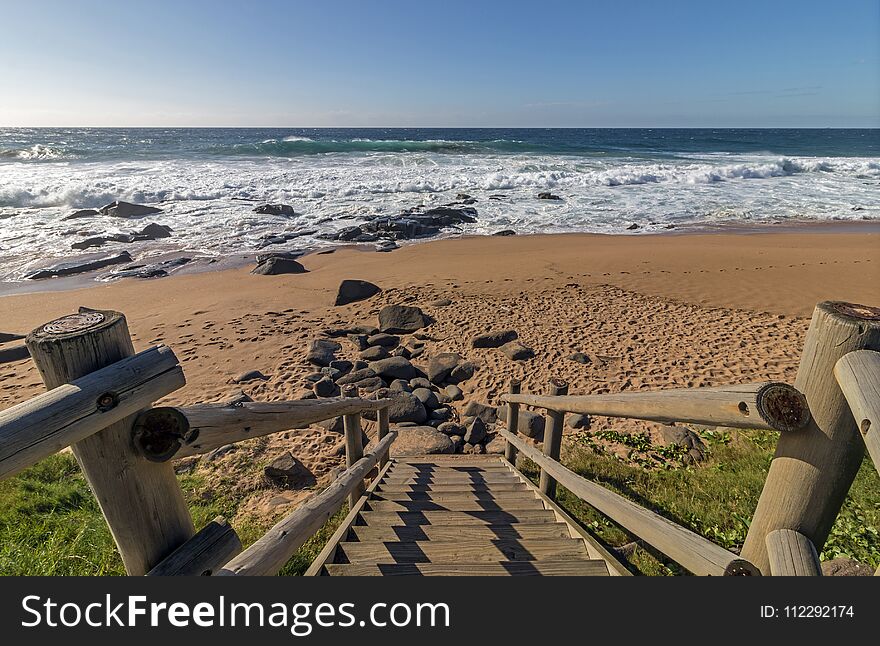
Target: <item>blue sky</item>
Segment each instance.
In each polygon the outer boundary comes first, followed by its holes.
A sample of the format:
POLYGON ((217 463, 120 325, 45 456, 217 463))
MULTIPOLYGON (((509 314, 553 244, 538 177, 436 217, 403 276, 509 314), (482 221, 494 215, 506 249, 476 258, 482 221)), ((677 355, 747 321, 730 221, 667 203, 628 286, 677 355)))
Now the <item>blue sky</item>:
POLYGON ((880 4, 877 0, 791 1, 580 1, 336 0, 90 1, 0 0, 0 125, 183 126, 266 126, 727 127, 880 127, 880 4))

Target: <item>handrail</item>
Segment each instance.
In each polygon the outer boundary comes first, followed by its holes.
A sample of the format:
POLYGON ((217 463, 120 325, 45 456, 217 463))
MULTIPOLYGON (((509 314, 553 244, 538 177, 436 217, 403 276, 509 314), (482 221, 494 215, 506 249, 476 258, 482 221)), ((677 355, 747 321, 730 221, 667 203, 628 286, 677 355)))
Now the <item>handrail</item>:
POLYGON ((524 455, 537 464, 560 484, 603 514, 695 574, 700 575, 760 575, 759 571, 752 564, 701 536, 615 493, 596 483, 591 482, 574 473, 556 461, 549 458, 517 436, 505 430, 497 430, 501 435, 524 455))
POLYGON ((185 379, 177 358, 168 346, 157 346, 111 364, 0 412, 0 479, 13 475, 70 445, 78 442, 133 414, 185 385, 185 379))
POLYGON ((238 576, 247 575, 266 576, 276 574, 302 545, 335 513, 340 509, 349 493, 362 483, 368 473, 388 450, 397 436, 397 431, 389 431, 387 435, 372 446, 372 451, 343 472, 338 479, 323 491, 315 495, 273 527, 261 538, 217 572, 217 576, 238 576))
POLYGON ((876 467, 880 471, 880 352, 869 350, 859 350, 847 354, 838 360, 834 369, 836 379, 850 407, 861 435, 876 467))
POLYGON ((788 529, 779 529, 768 533, 765 539, 769 560, 771 576, 822 576, 819 557, 815 547, 808 537, 794 530, 788 529))
POLYGON ((178 408, 157 408, 142 412, 135 423, 135 428, 144 429, 141 441, 143 451, 156 461, 165 461, 205 453, 228 444, 287 430, 305 428, 312 424, 336 417, 379 410, 389 405, 389 400, 368 400, 357 398, 328 398, 319 400, 306 400, 267 402, 210 403, 178 408))
POLYGON ((501 396, 501 401, 539 407, 559 412, 630 418, 661 422, 682 422, 702 425, 790 432, 802 429, 810 422, 810 414, 805 397, 792 386, 777 382, 762 383, 708 388, 629 392, 597 395, 559 396, 507 394, 501 396))
POLYGON ((236 532, 222 516, 218 516, 149 571, 146 576, 210 576, 217 568, 222 566, 242 551, 242 544, 236 532))

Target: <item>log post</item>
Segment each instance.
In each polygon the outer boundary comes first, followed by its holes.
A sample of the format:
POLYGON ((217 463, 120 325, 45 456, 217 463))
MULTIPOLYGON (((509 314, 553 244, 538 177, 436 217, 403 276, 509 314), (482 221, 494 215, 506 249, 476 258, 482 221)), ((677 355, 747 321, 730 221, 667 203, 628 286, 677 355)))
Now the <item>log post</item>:
POLYGON ((806 397, 812 417, 807 426, 797 433, 782 433, 742 551, 743 557, 755 564, 765 574, 771 574, 765 540, 768 534, 776 529, 792 529, 805 535, 820 553, 864 456, 864 446, 848 404, 834 376, 834 366, 842 356, 859 349, 880 350, 880 308, 837 302, 822 302, 816 306, 806 338, 794 387, 806 397))
MULTIPOLYGON (((132 440, 132 425, 136 415, 131 415, 72 445, 72 450, 100 506, 122 557, 127 573, 131 575, 145 574, 194 534, 193 523, 171 464, 149 461, 136 450, 132 440)), ((79 313, 63 317, 39 327, 27 336, 27 346, 47 388, 52 389, 135 354, 125 318, 120 312, 81 309, 79 313)), ((113 399, 113 393, 107 393, 108 401, 113 399)))
POLYGON ((151 570, 147 576, 210 576, 242 551, 242 544, 235 531, 222 516, 218 516, 151 570))
MULTIPOLYGON (((389 419, 389 408, 386 406, 379 409, 377 415, 378 425, 377 442, 381 441, 388 433, 390 428, 389 419)), ((381 470, 389 460, 389 455, 386 451, 379 459, 379 469, 381 470)))
MULTIPOLYGON (((507 404, 508 408, 507 423, 507 430, 513 434, 517 434, 519 411, 519 404, 511 402, 507 404)), ((508 461, 515 466, 517 457, 517 448, 511 443, 507 441, 505 451, 505 456, 508 461)), ((516 379, 511 379, 509 389, 509 394, 520 394, 521 382, 516 379)))
POLYGON ((842 391, 848 402, 858 428, 876 468, 880 472, 880 352, 862 350, 848 354, 838 361, 835 367, 835 374, 842 391))
MULTIPOLYGON (((363 457, 363 446, 361 420, 359 413, 343 415, 346 453, 346 467, 350 468, 363 457)), ((349 508, 353 507, 361 496, 365 493, 366 487, 362 480, 352 491, 348 498, 349 508)), ((352 384, 344 387, 342 393, 346 398, 357 398, 359 394, 358 387, 352 384)))
MULTIPOLYGON (((558 462, 560 458, 561 445, 565 413, 548 408, 543 444, 543 452, 545 456, 558 462)), ((540 476, 539 490, 553 500, 556 492, 556 481, 542 468, 540 476)), ((549 396, 562 396, 568 394, 568 383, 559 378, 552 378, 550 384, 549 396)))
POLYGON ((765 540, 771 572, 773 576, 822 576, 818 554, 812 542, 804 535, 793 530, 785 529, 779 529, 769 533, 765 540))

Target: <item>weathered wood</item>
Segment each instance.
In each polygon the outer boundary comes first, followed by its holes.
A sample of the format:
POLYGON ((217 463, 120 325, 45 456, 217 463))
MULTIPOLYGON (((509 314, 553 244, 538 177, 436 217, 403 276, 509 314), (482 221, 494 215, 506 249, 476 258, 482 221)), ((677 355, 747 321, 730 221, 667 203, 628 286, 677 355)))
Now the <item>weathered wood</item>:
POLYGON ((326 566, 328 574, 336 576, 608 576, 608 571, 604 562, 597 560, 566 560, 564 561, 504 561, 493 563, 463 563, 449 564, 419 563, 369 564, 330 564, 326 566))
MULTIPOLYGON (((349 468, 363 457, 363 434, 360 413, 343 415, 346 458, 346 464, 349 468)), ((353 488, 349 496, 349 507, 353 507, 365 492, 366 488, 365 482, 361 482, 359 486, 353 488)), ((343 395, 347 398, 355 399, 359 397, 358 387, 354 384, 343 387, 343 395)))
POLYGON ((802 534, 796 531, 788 529, 778 529, 769 533, 765 539, 770 566, 770 571, 773 576, 822 576, 818 553, 810 540, 802 534))
POLYGON ((534 494, 528 490, 520 491, 509 491, 499 492, 483 490, 479 491, 439 492, 434 491, 426 492, 375 492, 370 499, 377 501, 381 500, 400 501, 404 502, 430 500, 438 503, 472 501, 494 501, 503 506, 509 503, 513 506, 518 502, 535 500, 534 494))
MULTIPOLYGON (((508 402, 507 425, 508 431, 515 434, 517 433, 519 414, 519 404, 515 402, 508 402)), ((516 449, 511 443, 507 443, 505 447, 505 457, 511 464, 515 464, 517 455, 516 449)), ((512 379, 509 386, 509 394, 515 395, 520 393, 521 385, 520 380, 512 379)))
POLYGON ((503 511, 496 510, 463 512, 453 512, 441 510, 416 511, 412 512, 402 511, 361 511, 361 518, 370 526, 384 526, 402 524, 408 526, 433 525, 454 525, 458 526, 471 525, 531 523, 541 522, 548 523, 556 523, 556 518, 552 511, 542 509, 533 509, 529 510, 503 511))
POLYGON ((524 483, 512 482, 514 483, 500 483, 493 485, 479 483, 470 485, 466 483, 445 485, 407 485, 381 484, 376 491, 385 492, 463 492, 467 491, 476 492, 482 491, 491 492, 518 491, 523 491, 527 488, 524 483))
POLYGON ((222 516, 218 516, 162 561, 148 573, 148 576, 209 576, 242 551, 242 544, 235 531, 222 516))
MULTIPOLYGON (((390 427, 389 418, 389 409, 387 405, 378 410, 377 418, 378 422, 378 427, 377 436, 380 441, 389 431, 390 427)), ((388 456, 386 453, 380 460, 380 468, 384 467, 388 462, 388 456)))
MULTIPOLYGON (((347 515, 339 525, 334 533, 328 540, 318 555, 311 564, 303 576, 317 576, 322 574, 325 564, 334 562, 339 543, 347 538, 351 527, 366 504, 367 495, 360 498, 355 505, 350 507, 347 515)), ((368 494, 375 489, 390 466, 387 460, 387 452, 385 452, 386 465, 380 468, 377 476, 364 493, 368 494)))
POLYGON ((371 541, 413 541, 417 542, 432 541, 462 541, 502 539, 525 539, 532 540, 545 539, 572 538, 565 524, 561 523, 544 523, 497 525, 467 525, 463 526, 447 525, 425 525, 421 526, 391 525, 384 527, 360 525, 353 525, 349 528, 350 536, 362 542, 371 541))
POLYGON ((516 444, 520 452, 547 471, 563 486, 606 516, 695 574, 700 575, 754 575, 760 573, 751 563, 712 543, 703 537, 599 485, 585 479, 545 456, 539 451, 502 429, 502 435, 516 444))
POLYGON ((807 334, 794 386, 806 396, 813 418, 803 431, 781 435, 741 553, 765 574, 770 572, 765 539, 770 532, 779 529, 793 529, 805 535, 821 553, 827 537, 864 457, 864 446, 848 404, 834 376, 834 366, 841 357, 858 349, 880 350, 880 309, 834 302, 823 302, 816 306, 807 334))
POLYGON ((693 389, 679 389, 647 392, 640 391, 611 394, 556 397, 535 395, 503 395, 502 400, 564 412, 627 418, 668 423, 677 422, 748 429, 757 429, 793 432, 806 428, 809 421, 809 411, 804 398, 794 387, 782 383, 765 383, 693 389))
POLYGON ((852 412, 857 426, 876 468, 880 472, 880 352, 869 350, 861 350, 844 355, 835 365, 835 376, 852 412))
POLYGON ((588 555, 583 542, 571 538, 534 540, 506 539, 462 542, 458 540, 441 542, 437 541, 419 543, 411 542, 343 542, 339 544, 339 552, 346 557, 348 562, 363 564, 367 563, 380 564, 429 562, 446 564, 468 562, 526 561, 551 560, 587 560, 588 555))
POLYGON ((220 576, 243 575, 274 575, 281 569, 301 545, 309 538, 335 513, 340 509, 348 496, 358 485, 362 486, 365 477, 378 462, 381 455, 389 450, 397 435, 395 431, 390 431, 388 435, 376 444, 373 451, 343 472, 338 479, 323 491, 308 499, 304 504, 278 523, 244 552, 229 562, 216 574, 220 576))
POLYGON ((185 385, 185 379, 176 357, 168 347, 158 346, 104 367, 6 410, 0 411, 0 479, 13 475, 56 452, 136 413, 158 399, 185 385))
POLYGON ((502 511, 514 513, 521 510, 538 509, 543 509, 543 502, 535 498, 529 499, 524 498, 513 501, 467 500, 449 500, 440 502, 425 500, 398 501, 382 500, 369 500, 368 504, 371 511, 393 511, 397 512, 416 511, 502 511))
MULTIPOLYGON (((131 415, 72 445, 72 449, 97 499, 121 554, 126 571, 132 575, 143 575, 195 534, 193 524, 171 464, 150 462, 137 452, 132 441, 132 427, 135 417, 131 415)), ((118 312, 81 309, 79 313, 58 319, 36 329, 27 338, 27 346, 48 390, 56 388, 132 355, 134 351, 124 315, 118 312)))
MULTIPOLYGON (((552 460, 559 461, 564 423, 564 412, 548 409, 543 442, 543 454, 552 460)), ((543 468, 540 473, 539 490, 550 499, 555 499, 556 487, 556 482, 543 468)), ((554 397, 564 396, 568 394, 568 385, 563 379, 555 378, 550 382, 549 396, 554 397)))
MULTIPOLYGON (((271 402, 212 403, 176 408, 186 421, 186 428, 167 428, 167 432, 174 437, 184 437, 177 451, 163 459, 175 459, 208 452, 225 445, 274 433, 305 428, 320 421, 349 414, 379 410, 388 403, 383 400, 343 399, 321 399, 271 402)), ((160 414, 145 410, 138 422, 153 427, 152 418, 160 414)))

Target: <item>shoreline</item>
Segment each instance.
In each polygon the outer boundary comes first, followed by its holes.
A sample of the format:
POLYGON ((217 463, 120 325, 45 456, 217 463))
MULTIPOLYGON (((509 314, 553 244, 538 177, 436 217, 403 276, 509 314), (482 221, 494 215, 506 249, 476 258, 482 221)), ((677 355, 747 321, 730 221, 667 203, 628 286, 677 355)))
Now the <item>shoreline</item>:
MULTIPOLYGON (((880 233, 880 220, 826 221, 803 220, 795 222, 780 222, 771 224, 725 223, 711 226, 693 225, 659 231, 645 230, 632 233, 567 232, 518 234, 514 236, 497 236, 490 234, 441 235, 430 238, 404 240, 399 248, 387 253, 397 253, 402 249, 458 240, 510 238, 583 237, 613 240, 661 239, 671 237, 734 235, 741 236, 791 234, 835 235, 860 233, 867 234, 880 233)), ((202 252, 190 252, 186 250, 170 250, 151 257, 151 261, 172 259, 188 255, 196 255, 196 262, 186 265, 161 279, 128 278, 100 281, 95 278, 104 270, 87 272, 66 277, 38 280, 0 281, 0 298, 8 296, 71 291, 133 282, 152 282, 174 277, 230 271, 243 268, 253 263, 258 255, 295 250, 270 247, 246 252, 240 252, 206 262, 202 252)), ((331 254, 343 249, 351 249, 370 254, 376 251, 372 243, 346 243, 336 245, 330 244, 301 249, 303 254, 300 260, 316 255, 331 254)))

